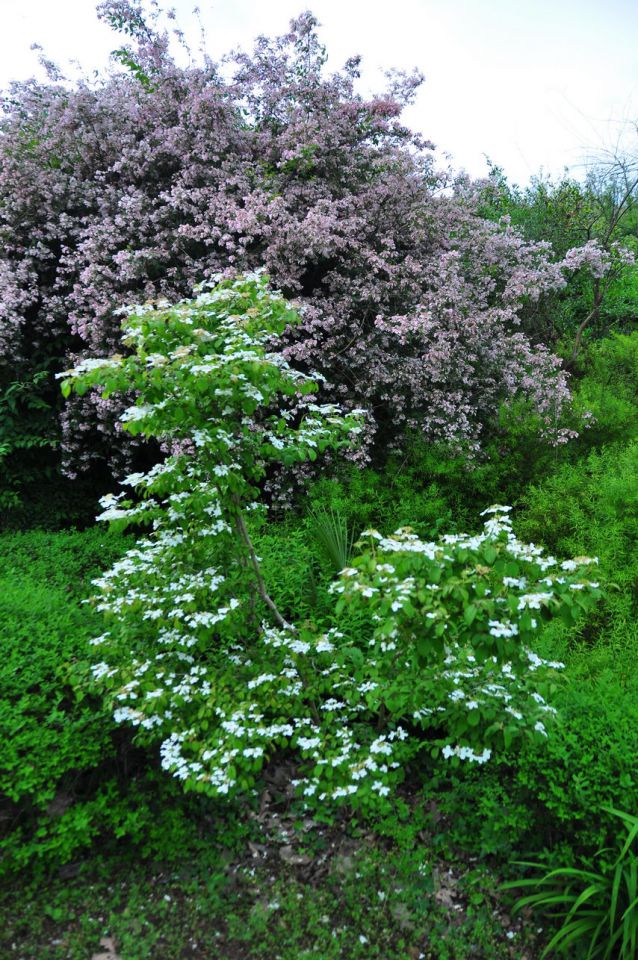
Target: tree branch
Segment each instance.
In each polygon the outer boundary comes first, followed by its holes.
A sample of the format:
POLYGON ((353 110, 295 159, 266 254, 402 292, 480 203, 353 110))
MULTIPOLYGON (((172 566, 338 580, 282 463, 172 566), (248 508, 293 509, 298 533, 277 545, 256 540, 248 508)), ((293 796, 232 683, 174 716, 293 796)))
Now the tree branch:
POLYGON ((567 365, 569 367, 573 365, 577 358, 581 345, 583 333, 591 321, 595 319, 598 315, 603 298, 603 288, 597 279, 595 283, 594 304, 592 309, 578 327, 571 356, 567 365))
POLYGON ((294 630, 294 627, 285 620, 279 611, 276 605, 267 592, 256 553, 238 503, 236 501, 237 511, 236 518, 238 531, 247 549, 253 569, 256 581, 257 591, 261 599, 271 611, 276 621, 280 627, 294 630))

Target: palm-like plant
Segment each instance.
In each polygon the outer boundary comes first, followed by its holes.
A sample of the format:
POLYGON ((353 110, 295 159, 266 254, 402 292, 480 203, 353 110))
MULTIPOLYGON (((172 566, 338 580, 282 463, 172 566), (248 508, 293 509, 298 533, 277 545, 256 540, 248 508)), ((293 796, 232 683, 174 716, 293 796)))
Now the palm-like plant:
POLYGON ((348 566, 351 558, 354 538, 353 532, 343 515, 331 508, 317 507, 310 510, 311 529, 320 551, 336 573, 348 566))
MULTIPOLYGON (((554 953, 565 953, 571 946, 581 946, 585 960, 635 960, 638 956, 638 853, 634 845, 638 834, 638 817, 609 807, 602 807, 605 811, 621 819, 628 833, 618 855, 610 867, 602 864, 600 869, 559 868, 546 872, 543 876, 510 882, 503 886, 508 889, 526 887, 536 891, 520 898, 515 905, 516 910, 529 907, 543 911, 549 918, 562 920, 562 925, 544 949, 542 958, 554 953)), ((518 861, 518 865, 538 870, 547 870, 543 864, 518 861)), ((598 852, 597 857, 608 852, 608 848, 598 852)))

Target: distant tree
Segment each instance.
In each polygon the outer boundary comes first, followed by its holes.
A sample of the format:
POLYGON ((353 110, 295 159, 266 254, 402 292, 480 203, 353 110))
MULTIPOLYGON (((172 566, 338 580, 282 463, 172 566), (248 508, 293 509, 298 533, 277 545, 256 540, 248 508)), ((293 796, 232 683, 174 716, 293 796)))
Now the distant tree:
POLYGON ((574 271, 563 291, 548 300, 542 298, 532 308, 523 311, 524 328, 550 345, 563 338, 569 364, 573 364, 579 354, 585 331, 590 328, 599 336, 607 332, 612 323, 635 318, 638 311, 638 275, 631 254, 638 249, 638 166, 617 154, 593 161, 584 182, 565 174, 559 181, 537 176, 525 190, 509 184, 502 169, 493 164, 483 192, 481 213, 494 220, 505 217, 531 241, 547 240, 558 257, 567 258, 569 250, 577 247, 601 250, 607 268, 574 271))

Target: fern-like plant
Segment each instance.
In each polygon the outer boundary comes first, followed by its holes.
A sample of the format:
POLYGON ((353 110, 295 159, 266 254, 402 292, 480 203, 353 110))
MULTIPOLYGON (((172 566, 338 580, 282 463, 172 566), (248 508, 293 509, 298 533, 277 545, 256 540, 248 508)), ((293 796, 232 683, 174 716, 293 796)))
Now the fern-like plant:
MULTIPOLYGON (((615 861, 608 868, 601 863, 600 869, 557 868, 541 876, 511 882, 504 885, 506 889, 525 887, 536 891, 519 899, 514 907, 518 911, 526 906, 543 912, 550 918, 563 921, 560 928, 544 949, 542 957, 566 953, 572 946, 581 948, 585 960, 635 960, 638 955, 638 853, 635 843, 638 833, 638 817, 609 807, 602 807, 605 811, 621 819, 628 833, 615 861)), ((545 871, 547 866, 538 863, 518 862, 519 866, 545 871)), ((605 849, 596 854, 600 858, 610 850, 605 849)))

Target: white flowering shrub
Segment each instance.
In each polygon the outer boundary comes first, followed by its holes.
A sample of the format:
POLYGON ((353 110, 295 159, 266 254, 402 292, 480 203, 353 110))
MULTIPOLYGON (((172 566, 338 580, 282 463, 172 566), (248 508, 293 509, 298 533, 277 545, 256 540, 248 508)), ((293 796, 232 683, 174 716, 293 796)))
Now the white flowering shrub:
POLYGON ((256 498, 268 461, 291 463, 344 443, 361 428, 361 415, 309 402, 315 382, 269 349, 270 339, 296 317, 259 275, 220 282, 191 301, 134 308, 124 322, 124 341, 133 354, 86 362, 67 374, 66 388, 135 391, 136 403, 123 415, 123 428, 159 439, 174 451, 162 464, 126 480, 140 498, 107 497, 102 518, 122 524, 148 522, 152 529, 97 582, 97 606, 109 618, 108 631, 93 641, 99 652, 92 674, 113 707, 116 721, 133 725, 141 742, 158 743, 164 768, 183 781, 186 788, 222 796, 253 790, 265 761, 284 749, 297 757, 299 773, 293 787, 309 807, 346 803, 371 811, 386 809, 407 765, 424 749, 450 763, 486 763, 494 749, 522 736, 545 737, 553 711, 546 697, 559 663, 545 662, 532 649, 542 619, 561 613, 570 623, 595 598, 599 585, 589 576, 593 559, 560 562, 514 537, 506 507, 491 507, 482 534, 445 536, 436 542, 423 542, 407 527, 386 538, 373 529, 362 534, 356 557, 333 584, 334 612, 320 627, 287 624, 269 595, 248 531, 247 512, 263 511, 256 498))
POLYGON ((337 596, 333 625, 323 632, 263 627, 259 648, 236 646, 231 664, 220 668, 211 682, 216 694, 200 699, 207 725, 191 724, 174 730, 162 745, 163 765, 194 788, 224 794, 251 787, 265 759, 281 748, 290 748, 298 755, 300 774, 294 785, 309 807, 339 802, 379 811, 390 808, 392 790, 402 778, 407 764, 425 749, 451 763, 488 761, 494 748, 508 745, 522 736, 544 739, 554 711, 546 697, 561 663, 543 661, 531 647, 542 620, 559 613, 570 622, 595 599, 599 586, 588 574, 596 559, 582 558, 561 563, 533 545, 521 544, 513 535, 505 507, 493 507, 480 536, 446 536, 436 543, 423 542, 406 528, 387 538, 366 530, 353 566, 342 571, 332 590, 337 596))
MULTIPOLYGON (((139 621, 172 630, 186 623, 194 633, 181 647, 206 646, 212 633, 227 632, 234 617, 254 616, 257 597, 284 624, 266 592, 247 529, 246 514, 265 511, 258 501, 259 485, 271 463, 289 464, 315 458, 325 449, 351 443, 362 426, 362 410, 343 415, 337 405, 312 403, 320 379, 293 369, 275 349, 277 336, 300 318, 280 295, 269 291, 265 275, 258 273, 201 285, 197 298, 171 305, 165 301, 126 308, 122 340, 130 355, 85 359, 76 367, 61 374, 63 394, 98 389, 105 398, 117 392, 135 396, 137 400, 119 418, 124 431, 156 439, 172 454, 146 474, 132 474, 123 481, 133 492, 103 497, 101 519, 123 527, 148 523, 154 532, 103 578, 100 608, 117 616, 119 633, 128 644, 139 634, 139 621), (208 566, 212 553, 220 569, 208 566), (247 603, 237 595, 243 591, 250 594, 247 603), (131 621, 130 637, 124 625, 131 621)), ((171 645, 164 631, 162 643, 171 645)))

